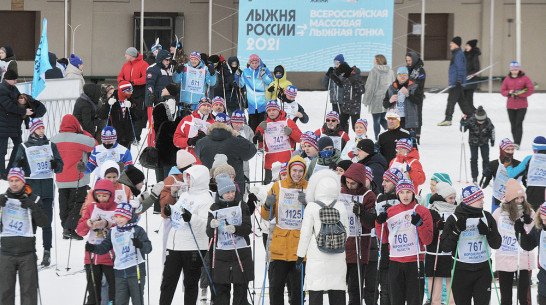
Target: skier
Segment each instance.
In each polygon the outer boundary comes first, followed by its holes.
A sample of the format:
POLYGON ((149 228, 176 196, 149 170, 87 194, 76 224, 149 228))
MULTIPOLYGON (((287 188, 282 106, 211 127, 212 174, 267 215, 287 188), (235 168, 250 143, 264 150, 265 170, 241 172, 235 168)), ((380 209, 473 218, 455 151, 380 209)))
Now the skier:
POLYGON ((101 140, 102 144, 95 147, 91 153, 85 169, 85 174, 95 173, 96 176, 100 170, 96 170, 97 168, 101 168, 103 163, 109 160, 119 163, 126 167, 133 164, 132 156, 130 150, 121 145, 117 141, 117 132, 115 128, 107 125, 101 132, 101 140))
POLYGON ((266 106, 267 102, 265 95, 266 88, 274 81, 270 71, 264 64, 257 54, 252 54, 249 58, 249 65, 243 72, 239 82, 238 83, 241 88, 246 87, 246 94, 248 106, 247 109, 249 117, 249 125, 255 132, 260 122, 266 119, 266 106))
POLYGON ((322 170, 330 169, 335 170, 337 166, 338 161, 340 160, 340 156, 341 152, 334 148, 334 143, 330 137, 323 137, 318 140, 319 156, 311 161, 306 175, 306 180, 310 178, 312 174, 322 170))
POLYGON ((361 73, 360 69, 355 66, 350 67, 346 62, 341 64, 338 68, 341 74, 340 80, 343 88, 343 96, 340 106, 339 104, 340 124, 343 130, 348 133, 349 131, 349 119, 351 119, 352 129, 354 130, 356 121, 359 119, 361 111, 361 101, 364 90, 360 73, 361 73))
POLYGON ((206 61, 203 61, 200 53, 195 51, 190 54, 190 60, 185 65, 178 65, 176 71, 173 75, 173 82, 180 83, 180 102, 185 105, 190 106, 192 110, 196 110, 201 107, 199 101, 203 96, 207 96, 207 86, 213 87, 216 83, 216 73, 212 65, 207 65, 206 61))
MULTIPOLYGON (((396 145, 397 141, 403 138, 411 138, 410 133, 406 130, 401 127, 400 120, 400 116, 396 112, 390 111, 386 115, 388 129, 379 135, 378 139, 375 145, 376 147, 375 151, 381 153, 389 164, 396 156, 396 145)), ((416 144, 414 141, 414 145, 416 144)))
POLYGON ((479 106, 476 110, 475 115, 469 118, 463 118, 461 121, 461 127, 465 133, 469 129, 469 135, 468 140, 471 153, 471 159, 470 161, 473 183, 478 186, 477 179, 479 174, 478 167, 478 150, 480 150, 482 159, 482 173, 484 172, 489 162, 489 150, 488 141, 494 148, 495 136, 495 128, 490 118, 488 118, 486 113, 482 106, 479 106))
POLYGON ((326 115, 325 123, 321 128, 315 131, 315 134, 320 137, 324 137, 327 136, 331 138, 334 142, 334 146, 337 150, 342 151, 345 147, 346 143, 350 140, 349 136, 343 129, 340 123, 340 118, 338 112, 334 111, 329 111, 326 115))
POLYGON ((418 102, 416 102, 418 109, 419 126, 416 130, 416 135, 417 143, 420 144, 421 128, 423 123, 422 116, 423 101, 425 97, 424 92, 425 83, 426 79, 426 74, 424 68, 423 69, 424 64, 422 60, 416 52, 411 51, 406 54, 406 66, 408 70, 409 79, 415 83, 418 87, 417 94, 418 98, 418 102))
POLYGON ((341 159, 348 160, 352 160, 353 162, 357 162, 356 149, 357 151, 357 145, 360 140, 367 139, 367 133, 368 121, 365 119, 359 118, 354 125, 355 136, 347 142, 341 154, 341 159))
POLYGON ((309 117, 302 106, 297 102, 295 100, 297 96, 298 90, 294 85, 290 85, 284 90, 284 94, 281 98, 282 103, 281 107, 286 113, 288 118, 292 119, 295 123, 299 119, 304 125, 309 121, 309 117))
POLYGON ((274 79, 269 85, 266 92, 265 91, 265 96, 266 100, 276 100, 278 99, 283 100, 283 95, 285 95, 287 87, 292 85, 292 82, 288 81, 287 78, 285 67, 281 65, 277 65, 274 69, 273 73, 274 79))
POLYGON ((343 54, 339 54, 334 57, 333 63, 333 67, 330 67, 324 76, 322 80, 322 84, 324 88, 328 89, 328 93, 330 98, 330 102, 332 105, 332 110, 339 114, 339 104, 342 103, 343 97, 343 86, 341 80, 341 71, 338 69, 341 64, 345 63, 345 60, 343 54))
POLYGON ((405 174, 405 178, 411 180, 413 184, 417 187, 425 182, 426 178, 421 164, 419 160, 419 151, 412 146, 412 140, 405 138, 403 138, 397 141, 396 146, 397 155, 390 163, 389 168, 397 168, 405 174))
POLYGON ((387 90, 383 103, 383 107, 390 111, 396 112, 400 117, 400 125, 407 130, 414 130, 412 137, 415 137, 415 131, 419 126, 418 103, 422 102, 422 98, 418 90, 419 90, 418 85, 409 79, 407 67, 401 67, 397 69, 396 79, 387 90))

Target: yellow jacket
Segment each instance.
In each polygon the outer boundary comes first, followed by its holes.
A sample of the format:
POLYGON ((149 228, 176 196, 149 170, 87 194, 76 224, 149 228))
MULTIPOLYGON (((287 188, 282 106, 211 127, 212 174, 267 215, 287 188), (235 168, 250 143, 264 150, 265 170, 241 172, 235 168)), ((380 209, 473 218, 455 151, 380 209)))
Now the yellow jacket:
MULTIPOLYGON (((300 230, 290 230, 282 229, 277 225, 274 230, 271 244, 269 249, 271 254, 271 260, 297 261, 297 252, 300 235, 300 230)), ((306 190, 308 182, 303 178, 297 183, 293 181, 289 174, 286 179, 274 183, 268 194, 277 194, 277 201, 271 211, 271 219, 275 218, 278 212, 278 195, 280 191, 280 187, 292 189, 301 189, 306 190)), ((266 209, 265 205, 262 205, 261 212, 262 219, 269 220, 270 218, 270 211, 266 209)), ((296 161, 300 161, 305 165, 304 159, 299 156, 293 156, 288 164, 288 169, 290 169, 291 164, 296 161)), ((305 178, 305 172, 303 176, 305 178)), ((276 221, 278 225, 278 219, 276 221)))
POLYGON ((285 66, 280 65, 275 68, 276 71, 279 67, 282 69, 283 73, 282 77, 279 79, 274 76, 274 80, 269 84, 268 89, 272 87, 274 88, 273 92, 268 92, 270 91, 266 89, 265 94, 266 99, 269 100, 275 100, 278 98, 279 90, 279 86, 282 90, 286 90, 287 86, 292 85, 292 83, 286 79, 286 71, 284 67, 285 66))

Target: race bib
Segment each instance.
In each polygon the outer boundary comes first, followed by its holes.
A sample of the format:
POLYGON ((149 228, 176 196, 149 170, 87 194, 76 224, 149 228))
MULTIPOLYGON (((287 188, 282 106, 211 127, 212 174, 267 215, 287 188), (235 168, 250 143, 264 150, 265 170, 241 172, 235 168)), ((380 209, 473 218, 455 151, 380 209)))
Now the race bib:
POLYGON ((394 206, 400 203, 399 200, 395 199, 389 199, 391 200, 386 200, 381 202, 377 202, 375 206, 376 214, 378 215, 384 212, 386 212, 387 209, 384 207, 388 205, 393 206, 394 206))
POLYGON ((290 151, 291 149, 289 138, 284 132, 284 128, 287 127, 287 123, 284 119, 283 121, 273 122, 268 122, 267 127, 265 131, 265 139, 269 153, 273 153, 286 151, 290 151))
POLYGON ((501 200, 502 196, 505 194, 506 188, 506 184, 508 180, 508 174, 506 169, 503 164, 499 164, 495 177, 494 183, 493 186, 493 195, 497 200, 501 200))
POLYGON ((127 195, 125 191, 125 185, 123 185, 122 189, 119 190, 115 190, 115 196, 114 201, 117 203, 128 203, 128 200, 127 195))
POLYGON ((419 248, 417 238, 417 231, 415 226, 411 224, 411 216, 414 210, 407 210, 409 211, 402 212, 388 219, 386 223, 388 227, 389 231, 390 257, 401 257, 414 256, 418 254, 419 248))
POLYGON ((546 269, 546 234, 544 230, 541 230, 540 236, 539 253, 539 260, 541 268, 546 269))
POLYGON ((400 117, 405 117, 405 102, 406 96, 399 91, 397 94, 398 98, 396 105, 397 109, 397 111, 400 117))
POLYGON ((461 233, 459 238, 458 259, 459 260, 466 263, 479 263, 484 262, 488 259, 486 247, 489 245, 484 244, 484 239, 482 235, 480 235, 477 228, 480 218, 470 218, 466 220, 466 230, 461 233))
MULTIPOLYGON (((113 223, 114 222, 113 217, 116 211, 105 211, 95 206, 93 210, 92 214, 90 218, 91 221, 103 220, 107 220, 108 222, 113 223)), ((107 234, 110 228, 106 228, 95 231, 90 227, 88 234, 88 242, 92 244, 99 244, 103 241, 107 234)))
POLYGON ((303 216, 303 209, 302 204, 298 200, 298 194, 300 190, 296 189, 287 189, 281 187, 278 197, 278 215, 277 213, 278 222, 277 226, 283 229, 290 230, 300 230, 303 216))
POLYGON ((121 270, 129 268, 137 265, 137 259, 139 264, 144 261, 142 256, 139 250, 137 258, 137 249, 133 245, 132 239, 134 236, 134 229, 129 230, 125 231, 119 231, 117 227, 113 227, 111 235, 113 249, 115 254, 114 269, 121 270))
POLYGON ((348 194, 344 194, 340 193, 338 200, 344 203, 347 213, 348 217, 349 229, 349 237, 354 237, 358 235, 359 237, 362 233, 362 226, 353 212, 354 201, 361 203, 364 196, 362 195, 357 196, 348 194))
POLYGON ((25 147, 25 151, 30 169, 30 174, 29 178, 34 179, 46 179, 53 178, 54 174, 53 170, 51 168, 51 160, 53 160, 53 155, 51 147, 51 143, 45 144, 47 145, 27 147, 23 145, 25 147))
POLYGON ((31 210, 22 208, 19 200, 11 198, 8 198, 7 202, 5 207, 1 208, 2 211, 1 216, 2 230, 1 235, 4 237, 16 236, 25 237, 32 237, 33 233, 31 221, 31 210))
POLYGON ((105 162, 108 160, 112 160, 116 162, 119 162, 120 158, 120 155, 115 152, 114 150, 108 150, 106 151, 105 151, 98 153, 96 157, 97 167, 99 167, 105 162))
POLYGON ((205 86, 206 75, 206 71, 204 68, 200 69, 197 69, 187 65, 186 70, 185 87, 185 91, 197 94, 203 94, 205 86))
POLYGON ((188 137, 191 138, 195 137, 198 133, 199 131, 203 131, 206 135, 208 132, 208 128, 210 125, 210 123, 204 120, 197 118, 194 117, 190 123, 189 122, 190 126, 189 133, 188 137))
POLYGON ((527 178, 527 186, 542 186, 542 187, 546 186, 546 154, 534 154, 531 158, 529 165, 528 173, 527 178))
POLYGON ((171 221, 172 227, 178 230, 182 231, 189 230, 188 224, 183 220, 182 216, 183 208, 193 214, 196 212, 197 201, 196 203, 191 196, 186 196, 180 198, 177 203, 171 206, 171 221))
POLYGON ((334 146, 334 148, 340 151, 342 150, 342 140, 341 136, 329 136, 325 134, 321 134, 320 138, 325 137, 330 137, 332 139, 334 146))
POLYGON ((499 255, 512 256, 517 256, 518 252, 519 245, 515 234, 514 227, 514 223, 509 217, 505 215, 500 215, 498 223, 498 229, 502 239, 501 247, 497 250, 499 255))
POLYGON ((214 218, 218 219, 222 224, 218 227, 217 248, 221 250, 234 250, 234 244, 237 249, 242 248, 248 247, 248 246, 244 238, 240 236, 226 232, 223 228, 229 224, 236 226, 240 226, 242 223, 242 211, 240 206, 237 206, 220 209, 215 211, 211 211, 214 218))
POLYGON ((295 117, 298 112, 298 103, 294 101, 295 102, 287 103, 283 103, 284 105, 284 110, 286 114, 288 119, 294 120, 295 117))

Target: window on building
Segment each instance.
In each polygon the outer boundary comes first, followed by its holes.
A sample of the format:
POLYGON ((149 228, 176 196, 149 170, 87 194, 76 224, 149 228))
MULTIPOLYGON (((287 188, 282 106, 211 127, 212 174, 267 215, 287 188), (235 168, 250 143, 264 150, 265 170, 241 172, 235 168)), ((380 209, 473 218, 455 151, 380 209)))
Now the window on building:
MULTIPOLYGON (((179 38, 183 38, 183 17, 176 13, 145 13, 144 18, 144 44, 143 46, 145 54, 149 52, 151 47, 159 37, 159 43, 167 50, 171 42, 175 39, 175 34, 179 38)), ((134 45, 138 50, 140 47, 140 12, 134 12, 134 45)))
MULTIPOLYGON (((449 43, 453 35, 453 14, 437 13, 427 13, 425 16, 425 60, 449 60, 449 43)), ((421 53, 420 47, 421 33, 421 14, 417 13, 413 13, 408 16, 407 52, 413 50, 421 53)))
POLYGON ((34 11, 0 11, 0 45, 3 46, 7 45, 12 47, 16 59, 20 61, 25 60, 34 60, 36 50, 40 37, 40 23, 37 23, 38 16, 38 12, 34 11))

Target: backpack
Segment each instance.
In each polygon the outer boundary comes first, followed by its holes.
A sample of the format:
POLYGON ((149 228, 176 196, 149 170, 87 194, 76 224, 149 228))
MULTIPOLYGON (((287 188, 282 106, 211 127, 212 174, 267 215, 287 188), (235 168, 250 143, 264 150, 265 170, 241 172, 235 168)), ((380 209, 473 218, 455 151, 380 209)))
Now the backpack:
POLYGON ((320 201, 315 201, 321 208, 319 211, 319 218, 321 222, 321 227, 316 239, 317 247, 321 252, 334 254, 335 253, 344 253, 347 237, 347 233, 340 219, 340 215, 338 210, 334 208, 336 201, 335 199, 329 206, 320 201))

